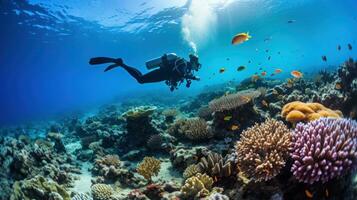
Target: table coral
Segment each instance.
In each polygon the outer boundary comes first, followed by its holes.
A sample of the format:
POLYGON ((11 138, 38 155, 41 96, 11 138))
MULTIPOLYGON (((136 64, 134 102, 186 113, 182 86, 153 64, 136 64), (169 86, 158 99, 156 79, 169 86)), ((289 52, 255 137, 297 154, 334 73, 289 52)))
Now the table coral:
POLYGON ((158 174, 160 170, 160 167, 161 161, 153 157, 144 157, 144 160, 139 164, 137 168, 137 172, 141 175, 146 179, 149 181, 151 181, 151 177, 155 175, 159 175, 158 174))
POLYGON ((321 118, 321 119, 307 123, 309 124, 298 123, 295 129, 292 139, 293 148, 292 157, 294 161, 293 165, 291 169, 294 175, 299 181, 311 184, 318 181, 326 182, 331 179, 342 175, 346 173, 357 166, 357 122, 349 119, 343 119, 321 118))
POLYGON ((342 117, 342 113, 338 110, 332 110, 318 103, 304 103, 299 101, 295 101, 287 104, 282 108, 282 112, 281 113, 282 117, 286 119, 287 121, 295 123, 301 121, 312 121, 318 119, 322 117, 327 117, 338 118, 342 117))
POLYGON ((238 163, 238 168, 247 176, 257 182, 270 179, 277 175, 285 164, 286 161, 289 155, 289 151, 291 147, 291 135, 290 130, 281 122, 273 119, 269 119, 261 124, 256 124, 243 132, 240 139, 237 143, 236 147, 238 163))

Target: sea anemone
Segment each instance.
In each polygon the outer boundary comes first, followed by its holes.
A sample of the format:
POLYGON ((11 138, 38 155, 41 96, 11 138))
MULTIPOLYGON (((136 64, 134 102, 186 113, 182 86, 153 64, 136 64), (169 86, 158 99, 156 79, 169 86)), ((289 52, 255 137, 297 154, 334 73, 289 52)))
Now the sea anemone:
POLYGON ((321 118, 318 120, 307 123, 309 124, 298 123, 296 127, 292 138, 293 150, 291 155, 294 161, 291 170, 296 178, 301 182, 309 183, 311 184, 319 181, 326 182, 329 180, 342 175, 355 168, 357 163, 357 122, 349 119, 321 118))

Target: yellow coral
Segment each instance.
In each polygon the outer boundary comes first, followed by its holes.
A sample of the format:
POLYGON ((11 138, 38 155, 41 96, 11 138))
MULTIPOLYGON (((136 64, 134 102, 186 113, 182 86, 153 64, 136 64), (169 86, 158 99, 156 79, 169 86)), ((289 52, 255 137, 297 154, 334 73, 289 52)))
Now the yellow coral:
POLYGON ((191 177, 197 174, 198 172, 199 174, 199 167, 197 165, 193 164, 191 165, 190 165, 185 169, 183 173, 183 177, 186 179, 191 177))
POLYGON ((213 180, 212 178, 205 174, 201 174, 199 173, 194 176, 186 180, 180 191, 185 198, 202 197, 207 196, 210 192, 212 190, 213 180))
POLYGON ((287 104, 283 107, 281 114, 287 121, 294 123, 301 121, 312 121, 318 119, 322 117, 330 117, 337 118, 342 117, 342 115, 341 111, 337 110, 332 110, 318 103, 304 103, 299 101, 295 101, 287 104))
POLYGON ((158 175, 159 171, 160 171, 160 167, 161 161, 153 157, 144 157, 144 160, 139 164, 137 168, 137 172, 141 175, 146 179, 149 181, 151 181, 151 177, 154 175, 158 175))
POLYGON ((114 190, 113 189, 110 185, 104 184, 94 184, 91 188, 92 195, 95 200, 110 200, 112 195, 114 194, 114 190))

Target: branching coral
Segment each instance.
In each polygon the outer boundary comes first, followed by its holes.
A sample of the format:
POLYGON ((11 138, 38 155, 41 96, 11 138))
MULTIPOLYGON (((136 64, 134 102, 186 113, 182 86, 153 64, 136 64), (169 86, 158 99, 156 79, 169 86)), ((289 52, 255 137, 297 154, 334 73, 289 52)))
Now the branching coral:
POLYGON ((223 111, 235 109, 245 104, 246 104, 255 98, 259 97, 261 94, 261 92, 257 90, 245 90, 240 92, 223 96, 217 99, 212 100, 209 104, 209 108, 210 108, 212 112, 223 112, 223 111))
POLYGON ((187 179, 181 189, 181 192, 184 198, 188 198, 192 199, 195 197, 203 197, 208 196, 210 191, 211 191, 213 183, 213 179, 207 175, 198 173, 194 176, 190 178, 187 179))
POLYGON ((160 171, 160 167, 161 161, 153 157, 144 157, 144 160, 139 164, 137 168, 137 172, 141 175, 146 179, 149 181, 151 181, 151 177, 155 175, 155 176, 158 175, 159 171, 160 171))
POLYGON ((326 182, 331 179, 342 175, 357 166, 357 122, 352 120, 344 119, 321 118, 321 119, 308 123, 309 124, 298 123, 296 127, 292 138, 293 148, 292 157, 294 161, 293 165, 291 169, 294 175, 299 181, 311 184, 318 181, 326 182))
POLYGON ((95 162, 95 163, 104 167, 105 166, 109 167, 112 166, 116 167, 120 167, 120 162, 121 164, 119 157, 116 155, 107 155, 101 158, 96 159, 95 162))
POLYGON ((225 161, 221 154, 215 153, 210 153, 206 156, 208 157, 202 157, 201 160, 198 164, 199 171, 202 173, 206 173, 212 177, 220 178, 218 177, 227 177, 231 175, 232 175, 232 166, 230 162, 229 161, 227 162, 225 161))
POLYGON ((295 122, 304 121, 311 121, 324 117, 341 118, 342 114, 339 110, 335 110, 335 111, 328 108, 327 108, 321 104, 317 103, 304 103, 299 101, 295 101, 287 104, 283 107, 281 114, 287 121, 295 123, 295 122))
POLYGON ((113 188, 109 185, 105 184, 94 184, 91 188, 91 192, 94 200, 110 200, 114 192, 113 188))
POLYGON ((256 181, 268 180, 276 176, 284 165, 289 155, 289 151, 291 147, 291 135, 289 130, 282 122, 270 119, 261 124, 257 124, 242 132, 241 137, 236 146, 238 162, 238 168, 250 178, 256 181))

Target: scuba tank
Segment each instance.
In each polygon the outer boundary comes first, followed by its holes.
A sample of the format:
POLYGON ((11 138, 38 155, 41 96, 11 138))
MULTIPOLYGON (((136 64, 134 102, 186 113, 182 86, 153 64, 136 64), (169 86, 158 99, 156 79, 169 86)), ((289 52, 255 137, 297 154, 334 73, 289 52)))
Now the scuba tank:
MULTIPOLYGON (((157 57, 159 58, 155 58, 150 60, 146 62, 146 66, 148 70, 160 67, 162 67, 162 57, 157 57)), ((168 53, 170 54, 165 54, 167 55, 167 59, 169 62, 175 60, 177 57, 178 56, 174 53, 168 53)))

